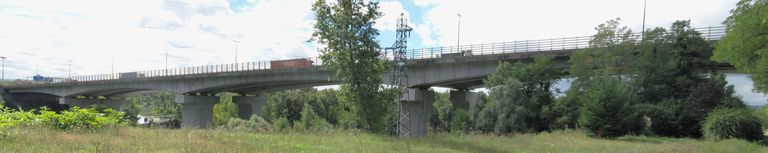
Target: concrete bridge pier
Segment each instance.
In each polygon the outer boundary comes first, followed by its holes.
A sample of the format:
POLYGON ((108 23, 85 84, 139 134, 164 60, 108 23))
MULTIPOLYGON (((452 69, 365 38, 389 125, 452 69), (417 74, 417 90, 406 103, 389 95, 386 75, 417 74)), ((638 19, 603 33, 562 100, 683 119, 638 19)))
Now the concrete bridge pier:
POLYGON ((94 105, 101 105, 110 108, 114 110, 120 110, 122 106, 128 103, 130 103, 130 101, 125 99, 113 99, 109 98, 103 99, 98 99, 76 98, 70 98, 62 97, 64 98, 59 98, 59 104, 68 105, 72 107, 76 106, 82 108, 86 108, 90 107, 94 105))
POLYGON ((176 95, 175 102, 182 105, 182 126, 186 128, 209 128, 213 127, 213 108, 215 104, 219 102, 219 97, 213 96, 205 96, 183 95, 176 95))
POLYGON ((433 93, 427 89, 407 89, 406 94, 401 100, 403 111, 399 114, 399 118, 407 117, 409 119, 403 121, 403 126, 398 127, 401 137, 409 137, 409 138, 426 136, 430 113, 431 105, 434 98, 434 93, 433 93))
POLYGON ((260 115, 262 108, 266 102, 267 100, 267 96, 265 95, 260 95, 258 96, 235 96, 233 97, 233 101, 238 107, 238 114, 239 118, 247 120, 251 118, 249 117, 254 114, 262 116, 260 115))
POLYGON ((456 90, 450 91, 449 95, 451 102, 452 102, 455 109, 459 109, 470 112, 474 110, 475 106, 479 100, 479 94, 476 92, 472 92, 467 90, 463 90, 459 89, 460 90, 456 90))

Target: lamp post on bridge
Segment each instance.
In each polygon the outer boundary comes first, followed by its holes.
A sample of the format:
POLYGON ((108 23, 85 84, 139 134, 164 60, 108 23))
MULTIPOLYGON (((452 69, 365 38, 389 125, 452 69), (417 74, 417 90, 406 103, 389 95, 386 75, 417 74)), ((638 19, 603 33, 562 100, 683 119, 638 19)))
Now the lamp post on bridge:
POLYGON ((462 15, 458 13, 457 14, 458 18, 457 35, 457 49, 459 53, 462 52, 460 46, 460 31, 461 19, 462 15))
POLYGON ((65 62, 68 62, 68 78, 71 78, 71 66, 72 60, 69 60, 65 62))
POLYGON ((114 73, 114 56, 111 56, 111 73, 114 73))
POLYGON ((238 62, 238 43, 241 41, 237 40, 233 40, 233 41, 235 45, 235 57, 234 61, 236 61, 233 63, 237 64, 238 62))
POLYGON ((644 0, 643 11, 642 29, 641 36, 641 40, 644 40, 645 31, 645 27, 646 13, 647 0, 644 0))
POLYGON ((239 67, 238 64, 238 43, 241 41, 237 40, 233 40, 233 41, 235 45, 235 53, 234 66, 234 70, 237 71, 239 67))

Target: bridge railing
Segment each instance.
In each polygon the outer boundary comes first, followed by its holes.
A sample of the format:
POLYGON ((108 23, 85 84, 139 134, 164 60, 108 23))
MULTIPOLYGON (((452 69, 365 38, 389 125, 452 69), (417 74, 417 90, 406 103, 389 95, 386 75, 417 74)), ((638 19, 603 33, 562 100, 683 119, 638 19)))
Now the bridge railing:
MULTIPOLYGON (((103 74, 70 76, 71 77, 48 78, 41 81, 32 81, 17 83, 8 86, 48 86, 60 84, 62 85, 81 82, 93 82, 117 80, 146 79, 186 76, 205 74, 233 72, 262 71, 266 70, 283 69, 315 67, 323 65, 322 60, 317 57, 297 58, 300 60, 310 61, 308 63, 293 65, 284 65, 279 67, 273 68, 272 63, 277 61, 259 61, 239 63, 198 66, 185 67, 166 69, 159 69, 131 72, 103 74)), ((545 51, 560 51, 581 49, 590 47, 589 42, 594 36, 583 36, 581 37, 569 37, 545 39, 513 41, 493 43, 463 45, 459 46, 435 47, 430 48, 412 49, 406 51, 407 58, 412 59, 422 59, 441 58, 449 56, 470 56, 499 54, 522 53, 545 51)), ((707 40, 718 40, 725 35, 726 31, 725 27, 714 27, 694 28, 707 40)), ((390 61, 392 58, 392 54, 388 54, 383 57, 390 61)), ((640 33, 636 33, 631 36, 636 38, 640 37, 640 33)))
POLYGON ((47 77, 41 80, 31 81, 17 82, 12 85, 7 85, 10 87, 15 87, 24 86, 22 87, 47 86, 60 84, 63 85, 72 83, 87 82, 93 82, 117 80, 148 79, 189 76, 207 74, 234 72, 240 72, 257 71, 283 69, 304 68, 313 68, 322 65, 322 61, 317 57, 309 57, 305 58, 297 58, 280 60, 266 61, 258 61, 238 63, 183 67, 164 69, 157 69, 131 72, 113 73, 86 75, 81 75, 65 77, 47 77), (279 68, 272 68, 273 64, 279 65, 279 68))
MULTIPOLYGON (((543 51, 558 51, 582 49, 590 47, 589 41, 593 39, 593 36, 582 36, 580 37, 570 37, 543 39, 514 41, 492 43, 474 44, 455 46, 449 46, 414 49, 410 49, 406 51, 407 57, 410 59, 420 59, 441 58, 445 56, 463 56, 486 55, 501 54, 534 52, 543 51)), ((695 31, 699 32, 704 39, 709 41, 714 40, 719 40, 726 32, 726 28, 722 26, 712 27, 694 28, 695 31)), ((638 32, 639 33, 634 33, 629 36, 635 40, 640 40, 642 34, 638 32)), ((392 59, 391 52, 386 59, 392 59)))

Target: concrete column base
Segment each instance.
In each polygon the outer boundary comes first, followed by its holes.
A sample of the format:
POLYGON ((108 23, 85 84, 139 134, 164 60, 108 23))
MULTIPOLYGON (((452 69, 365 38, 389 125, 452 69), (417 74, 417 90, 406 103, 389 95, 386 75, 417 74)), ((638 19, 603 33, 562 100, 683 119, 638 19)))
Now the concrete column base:
POLYGON ((213 127, 213 108, 215 104, 219 102, 219 97, 213 96, 201 96, 181 95, 177 95, 175 99, 176 103, 182 104, 182 126, 186 128, 209 128, 213 127))
POLYGON ((427 133, 427 129, 429 121, 431 105, 433 100, 434 100, 434 96, 432 92, 427 90, 421 89, 407 89, 406 94, 401 100, 402 110, 399 115, 399 119, 401 124, 398 128, 399 134, 402 137, 412 138, 417 137, 424 137, 427 133))
POLYGON ((130 103, 130 101, 125 99, 91 99, 81 98, 83 99, 77 98, 59 98, 59 104, 63 104, 68 105, 72 107, 76 106, 82 108, 86 108, 90 107, 94 105, 101 105, 110 108, 114 110, 120 110, 122 106, 128 103, 130 103))
POLYGON ((266 102, 267 100, 267 96, 234 96, 233 99, 233 103, 235 103, 238 107, 238 117, 242 119, 248 120, 253 114, 260 115, 262 108, 266 102))
POLYGON ((464 110, 469 112, 473 111, 475 106, 479 100, 479 95, 478 93, 464 90, 457 90, 455 91, 450 91, 450 99, 455 109, 459 109, 464 110))

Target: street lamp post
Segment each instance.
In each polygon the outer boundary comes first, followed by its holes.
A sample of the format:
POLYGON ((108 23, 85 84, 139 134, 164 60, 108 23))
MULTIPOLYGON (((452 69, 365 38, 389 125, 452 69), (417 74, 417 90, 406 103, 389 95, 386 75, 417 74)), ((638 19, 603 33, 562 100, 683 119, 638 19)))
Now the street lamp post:
POLYGON ((646 8, 647 0, 644 0, 643 13, 642 28, 641 36, 641 40, 644 40, 645 31, 645 27, 646 13, 646 8))
POLYGON ((72 61, 70 60, 66 61, 68 62, 68 78, 71 78, 71 65, 72 61))
POLYGON ((235 62, 233 63, 237 63, 238 61, 238 43, 241 41, 237 40, 233 40, 233 41, 235 44, 235 62))
POLYGON ((460 43, 460 31, 461 19, 462 15, 457 13, 458 18, 457 37, 457 48, 458 52, 461 52, 460 43))
POLYGON ((168 49, 164 49, 165 51, 165 68, 167 71, 168 67, 168 49))
POLYGON ((235 69, 236 71, 238 67, 237 66, 237 44, 241 42, 238 40, 232 40, 232 42, 235 42, 235 69))

